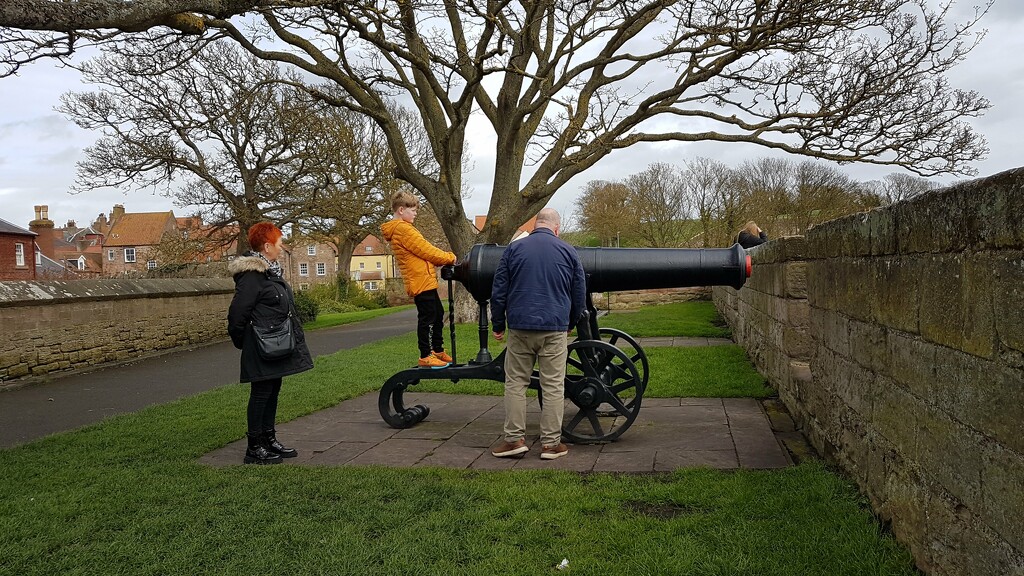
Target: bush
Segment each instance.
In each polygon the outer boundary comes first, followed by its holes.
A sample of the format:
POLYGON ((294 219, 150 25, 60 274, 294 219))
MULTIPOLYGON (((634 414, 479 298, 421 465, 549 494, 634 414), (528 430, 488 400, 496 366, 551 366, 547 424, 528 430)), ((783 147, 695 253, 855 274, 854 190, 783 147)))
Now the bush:
POLYGON ((320 311, 320 307, 317 301, 312 298, 307 291, 299 291, 295 293, 295 305, 301 324, 315 320, 320 311))

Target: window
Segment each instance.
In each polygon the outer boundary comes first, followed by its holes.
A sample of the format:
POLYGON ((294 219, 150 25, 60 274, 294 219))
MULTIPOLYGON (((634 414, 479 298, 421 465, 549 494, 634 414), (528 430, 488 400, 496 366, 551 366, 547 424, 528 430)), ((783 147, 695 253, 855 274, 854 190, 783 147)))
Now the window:
POLYGON ((378 282, 374 281, 369 281, 364 284, 364 289, 368 291, 377 291, 378 289, 378 282))
POLYGON ((108 249, 107 253, 108 261, 113 261, 115 258, 115 250, 113 249, 108 249))
POLYGON ((365 248, 365 252, 370 253, 374 252, 372 246, 366 246, 365 248))
POLYGON ((299 275, 302 276, 308 276, 308 263, 300 263, 299 266, 299 275))
POLYGON ((316 264, 316 272, 318 276, 325 276, 326 274, 326 264, 321 262, 316 264))
POLYGON ((308 290, 310 285, 307 283, 300 283, 299 286, 299 290, 301 291, 308 290))
POLYGON ((376 263, 376 267, 378 270, 382 269, 382 262, 378 261, 376 263))
POLYGON ((307 247, 307 255, 311 256, 315 256, 316 254, 316 245, 312 245, 307 247))
POLYGON ((150 270, 156 269, 158 263, 154 260, 150 260, 148 261, 147 262, 147 269, 150 270))
POLYGON ((25 266, 25 262, 24 245, 21 243, 15 243, 15 250, 16 266, 22 267, 25 266))
POLYGON ((42 265, 41 264, 41 258, 42 256, 40 251, 36 249, 35 254, 35 264, 38 266, 42 265))
POLYGON ((361 270, 365 268, 365 263, 363 262, 359 262, 359 269, 361 270))
POLYGON ((80 270, 85 270, 86 268, 86 260, 84 256, 80 256, 77 261, 77 269, 80 270))
POLYGON ((124 261, 127 263, 132 263, 136 262, 135 248, 124 248, 124 261))

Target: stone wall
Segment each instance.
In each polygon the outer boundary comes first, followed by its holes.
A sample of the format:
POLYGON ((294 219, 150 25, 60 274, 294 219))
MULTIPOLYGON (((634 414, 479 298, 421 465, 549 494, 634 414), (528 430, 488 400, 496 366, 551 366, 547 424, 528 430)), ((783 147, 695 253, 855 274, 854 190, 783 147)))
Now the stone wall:
POLYGON ((899 204, 835 220, 811 229, 804 238, 784 238, 751 250, 754 275, 743 289, 714 288, 714 301, 761 372, 767 376, 814 447, 854 478, 880 518, 891 525, 897 538, 908 545, 922 571, 941 575, 1024 574, 1024 168, 920 196, 899 204))
POLYGON ((87 368, 110 362, 122 362, 162 350, 226 338, 226 311, 235 290, 231 279, 188 279, 120 280, 96 280, 34 282, 28 281, 0 282, 0 322, 4 336, 0 344, 0 387, 15 385, 54 373, 87 368))
POLYGON ((635 310, 644 306, 673 303, 697 300, 708 300, 711 296, 711 290, 707 287, 694 287, 690 288, 678 288, 596 293, 592 295, 595 307, 600 310, 635 310))

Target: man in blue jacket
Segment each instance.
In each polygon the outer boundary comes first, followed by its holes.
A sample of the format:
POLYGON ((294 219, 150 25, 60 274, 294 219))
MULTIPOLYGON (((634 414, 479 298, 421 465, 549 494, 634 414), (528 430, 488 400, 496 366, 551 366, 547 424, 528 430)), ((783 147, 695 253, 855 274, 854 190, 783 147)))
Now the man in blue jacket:
POLYGON ((576 324, 586 305, 586 281, 583 268, 574 248, 558 238, 561 216, 554 210, 546 207, 537 214, 535 230, 527 237, 513 243, 504 251, 495 274, 492 288, 491 313, 495 338, 502 341, 507 326, 509 333, 504 366, 506 375, 504 398, 505 418, 503 442, 491 450, 495 457, 515 456, 529 451, 525 441, 526 419, 526 391, 536 362, 538 366, 543 404, 540 423, 541 459, 555 459, 567 454, 568 448, 560 441, 564 406, 564 380, 566 367, 568 334, 576 324))

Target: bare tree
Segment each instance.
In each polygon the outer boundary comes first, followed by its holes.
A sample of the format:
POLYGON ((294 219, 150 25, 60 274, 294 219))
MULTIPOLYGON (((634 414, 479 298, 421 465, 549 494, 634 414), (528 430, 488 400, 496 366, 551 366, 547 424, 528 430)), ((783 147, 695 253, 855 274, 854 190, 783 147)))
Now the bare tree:
POLYGON ((622 236, 632 234, 636 227, 636 223, 627 207, 630 192, 628 187, 621 183, 595 180, 587 183, 583 193, 575 200, 575 214, 580 228, 594 234, 602 245, 619 245, 622 236))
POLYGON ((638 244, 643 247, 676 247, 681 245, 684 239, 684 231, 690 208, 688 204, 685 184, 677 168, 666 163, 653 163, 640 173, 626 177, 625 184, 629 191, 627 198, 627 208, 636 227, 634 232, 638 239, 638 244))
POLYGON ((813 225, 861 210, 863 206, 861 201, 859 185, 848 176, 835 167, 811 161, 803 161, 794 168, 794 184, 792 208, 788 220, 789 226, 787 230, 777 230, 776 234, 786 233, 803 234, 813 225))
POLYGON ((689 202, 700 224, 701 230, 698 245, 702 247, 719 246, 727 244, 732 229, 727 227, 723 233, 717 219, 719 214, 727 212, 723 209, 729 196, 732 176, 731 169, 722 162, 703 157, 698 157, 686 161, 685 181, 689 202))
MULTIPOLYGON (((260 58, 284 62, 339 85, 345 96, 324 99, 372 118, 386 133, 398 177, 412 184, 432 205, 456 251, 464 253, 473 237, 460 197, 466 138, 473 113, 488 124, 497 141, 486 241, 505 241, 565 183, 614 151, 645 142, 698 141, 747 142, 800 155, 842 162, 855 161, 904 167, 923 175, 972 172, 968 164, 987 153, 984 141, 965 123, 990 106, 979 94, 950 88, 944 75, 973 48, 976 19, 946 27, 947 11, 933 12, 920 0, 762 2, 751 0, 596 0, 592 2, 408 2, 293 0, 252 6, 252 19, 236 21, 196 8, 206 28, 224 32, 260 58), (412 102, 430 142, 434 166, 424 173, 409 156, 409 147, 394 118, 390 101, 400 96, 412 102)), ((26 26, 0 17, 0 26, 26 26)), ((225 14, 245 9, 224 5, 225 14)))
POLYGON ((885 204, 892 204, 932 190, 939 189, 940 185, 927 179, 903 173, 890 173, 883 178, 880 187, 881 200, 885 204))
POLYGON ((733 171, 733 179, 731 184, 736 190, 739 201, 735 211, 729 214, 733 217, 727 219, 731 233, 734 237, 746 220, 754 220, 770 234, 777 234, 780 228, 788 228, 789 224, 779 223, 780 217, 790 214, 794 208, 790 192, 793 187, 794 168, 792 162, 784 158, 775 158, 763 157, 746 161, 733 171))

